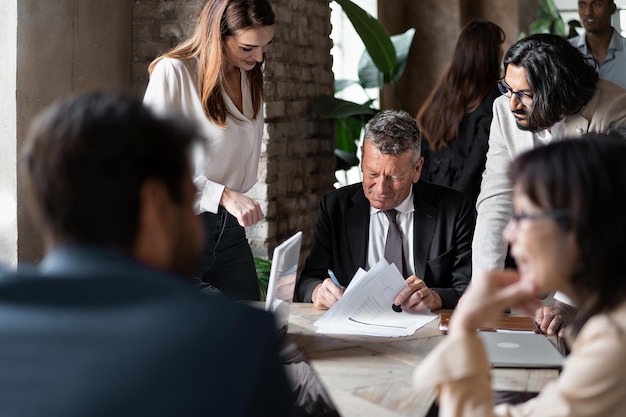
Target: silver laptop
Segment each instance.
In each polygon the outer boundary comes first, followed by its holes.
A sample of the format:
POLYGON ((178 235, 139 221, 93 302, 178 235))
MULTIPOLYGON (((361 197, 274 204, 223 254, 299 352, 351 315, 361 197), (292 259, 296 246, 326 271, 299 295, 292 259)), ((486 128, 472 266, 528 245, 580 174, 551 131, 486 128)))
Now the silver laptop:
POLYGON ((561 368, 563 361, 563 356, 545 335, 528 332, 478 332, 486 348, 488 360, 493 368, 561 368))
POLYGON ((277 323, 279 332, 283 335, 287 331, 290 312, 294 296, 299 262, 300 251, 302 236, 302 232, 299 231, 274 249, 272 259, 266 299, 265 310, 273 312, 277 323))

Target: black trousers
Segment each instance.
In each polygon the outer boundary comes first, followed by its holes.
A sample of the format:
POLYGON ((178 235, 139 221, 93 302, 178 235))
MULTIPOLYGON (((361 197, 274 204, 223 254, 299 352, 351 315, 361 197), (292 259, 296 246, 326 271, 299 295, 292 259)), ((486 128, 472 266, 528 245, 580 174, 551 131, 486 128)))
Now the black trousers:
POLYGON ((197 276, 200 280, 217 288, 225 295, 238 300, 260 300, 259 286, 252 252, 246 237, 245 228, 239 225, 237 219, 220 206, 217 214, 205 212, 200 214, 204 229, 205 239, 205 244, 197 270, 197 276))

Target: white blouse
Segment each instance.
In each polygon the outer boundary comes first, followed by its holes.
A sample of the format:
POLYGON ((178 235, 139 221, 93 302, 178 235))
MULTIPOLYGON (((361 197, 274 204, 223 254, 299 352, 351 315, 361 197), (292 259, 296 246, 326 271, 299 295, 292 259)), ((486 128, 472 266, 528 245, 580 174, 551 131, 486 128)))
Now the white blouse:
POLYGON ((264 124, 261 110, 254 120, 249 81, 245 71, 241 70, 241 85, 243 101, 243 115, 230 99, 222 87, 222 92, 228 111, 225 128, 220 127, 209 121, 205 114, 196 88, 197 66, 197 59, 183 61, 170 58, 162 58, 154 68, 144 96, 144 103, 158 114, 167 115, 182 115, 195 123, 204 139, 204 146, 195 147, 193 155, 194 169, 194 182, 198 190, 198 197, 196 201, 196 212, 217 212, 224 187, 243 193, 248 191, 256 184, 264 124))

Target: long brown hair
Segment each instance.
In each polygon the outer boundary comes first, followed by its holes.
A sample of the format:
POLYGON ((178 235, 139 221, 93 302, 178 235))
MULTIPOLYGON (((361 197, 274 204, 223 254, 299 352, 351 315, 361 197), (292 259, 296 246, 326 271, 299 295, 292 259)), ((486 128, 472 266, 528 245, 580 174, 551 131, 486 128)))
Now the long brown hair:
POLYGON ((454 52, 453 59, 423 104, 417 116, 418 125, 434 151, 441 150, 457 137, 460 124, 464 115, 475 110, 487 95, 496 88, 496 84, 500 77, 500 64, 501 46, 505 38, 503 30, 497 25, 488 21, 472 21, 464 27, 458 39, 454 52))
MULTIPOLYGON (((225 42, 228 37, 234 36, 237 31, 255 27, 273 25, 275 17, 271 6, 267 0, 208 0, 200 13, 198 23, 193 34, 168 52, 157 58, 149 65, 150 74, 157 63, 165 57, 183 60, 188 60, 198 57, 197 87, 204 112, 210 121, 220 126, 225 126, 225 122, 228 111, 221 92, 220 83, 220 77, 225 59, 225 42)), ((259 112, 263 98, 263 69, 265 60, 246 73, 251 85, 252 102, 255 118, 259 112)))

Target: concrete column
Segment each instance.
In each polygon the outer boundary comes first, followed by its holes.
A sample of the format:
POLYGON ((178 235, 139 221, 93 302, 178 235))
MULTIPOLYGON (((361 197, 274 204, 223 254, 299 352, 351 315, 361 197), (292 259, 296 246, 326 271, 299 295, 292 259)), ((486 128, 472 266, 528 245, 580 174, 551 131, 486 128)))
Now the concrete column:
POLYGON ((17 104, 16 91, 17 26, 17 0, 5 0, 0 3, 0 25, 3 29, 0 39, 0 54, 3 58, 3 63, 0 67, 0 217, 0 263, 14 265, 17 261, 17 224, 16 209, 17 199, 16 191, 17 187, 16 168, 16 144, 17 140, 16 127, 17 104))
POLYGON ((122 90, 130 87, 131 37, 131 3, 125 0, 110 0, 106 2, 88 2, 76 0, 58 0, 43 2, 36 0, 4 0, 0 6, 0 21, 4 29, 0 44, 0 50, 5 60, 0 73, 0 91, 5 92, 0 99, 1 164, 0 169, 0 208, 2 216, 0 220, 0 262, 12 264, 22 260, 35 261, 41 258, 43 251, 41 235, 37 227, 33 224, 25 206, 25 191, 20 180, 20 162, 19 157, 32 117, 55 100, 80 91, 114 87, 122 90))
POLYGON ((398 83, 398 88, 401 106, 399 106, 392 87, 388 85, 383 89, 382 108, 396 108, 401 107, 411 114, 416 115, 423 101, 434 86, 451 59, 457 38, 464 24, 474 19, 490 20, 501 26, 506 34, 505 50, 517 40, 521 32, 527 31, 528 25, 535 17, 541 0, 387 0, 379 2, 379 19, 391 34, 401 33, 411 27, 417 29, 410 53, 405 73, 398 83))
POLYGON ((422 0, 418 2, 407 0, 394 0, 397 5, 394 12, 391 7, 387 7, 387 3, 379 2, 379 19, 391 34, 401 33, 413 26, 416 30, 405 73, 398 83, 399 106, 392 87, 387 85, 383 91, 382 107, 387 108, 401 108, 413 115, 417 113, 419 106, 435 83, 450 59, 460 24, 461 16, 459 0, 422 0))

